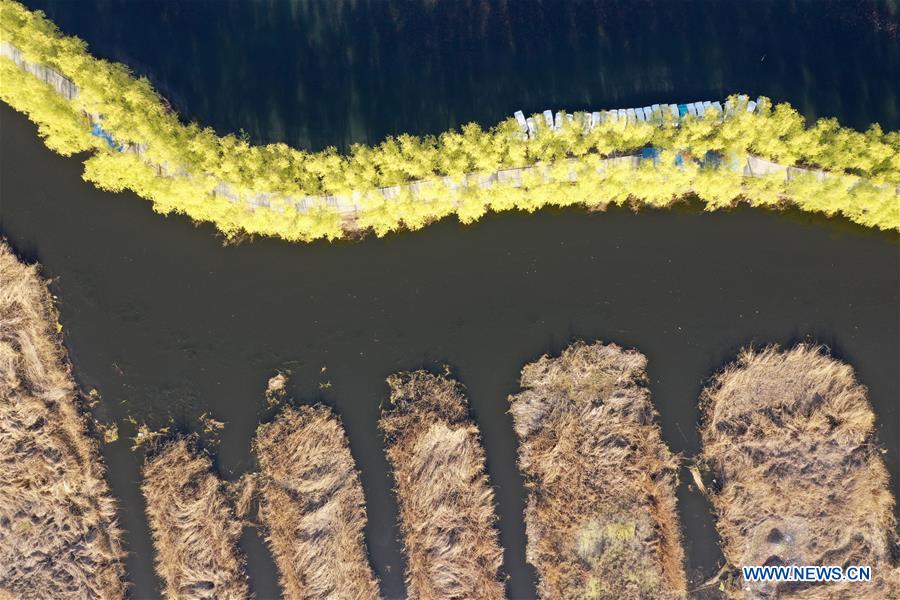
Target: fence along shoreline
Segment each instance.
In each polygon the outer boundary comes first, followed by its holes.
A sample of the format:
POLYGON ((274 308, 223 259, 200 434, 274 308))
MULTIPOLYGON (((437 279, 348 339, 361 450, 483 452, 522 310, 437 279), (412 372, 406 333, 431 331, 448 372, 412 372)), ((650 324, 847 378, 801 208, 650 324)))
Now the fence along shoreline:
MULTIPOLYGON (((210 195, 221 197, 233 203, 243 202, 253 209, 262 208, 284 213, 285 208, 279 202, 273 205, 273 199, 292 205, 299 214, 324 209, 337 213, 347 229, 352 230, 364 206, 361 201, 364 194, 380 194, 386 202, 396 200, 406 190, 416 198, 422 188, 435 183, 446 186, 449 191, 479 187, 487 190, 499 184, 522 188, 527 177, 537 175, 548 181, 552 180, 549 174, 552 164, 539 163, 529 166, 506 168, 487 173, 468 173, 457 180, 450 176, 415 180, 408 183, 353 192, 349 195, 337 194, 286 196, 272 192, 238 193, 226 181, 218 180, 210 195)), ((764 99, 760 97, 755 101, 742 94, 736 102, 703 101, 678 104, 654 104, 650 106, 575 113, 545 110, 538 116, 526 117, 520 109, 513 114, 523 139, 534 139, 543 127, 558 132, 564 127, 564 121, 580 123, 586 132, 607 121, 620 122, 627 126, 638 122, 660 123, 670 113, 677 123, 688 117, 701 118, 708 112, 716 112, 720 123, 742 109, 753 113, 764 99)), ((19 48, 3 40, 0 44, 0 56, 10 59, 22 70, 51 86, 54 91, 70 101, 78 97, 79 89, 76 84, 51 67, 26 60, 19 48)), ((799 175, 811 174, 821 183, 833 175, 829 171, 785 165, 748 153, 742 162, 720 162, 745 177, 762 177, 783 172, 785 181, 790 181, 799 175)), ((111 148, 143 158, 147 146, 142 144, 119 144, 102 126, 102 115, 84 113, 92 128, 92 134, 105 139, 111 148)), ((644 161, 659 159, 637 153, 599 159, 596 169, 599 174, 610 168, 625 165, 636 168, 644 161)), ((192 177, 184 167, 174 167, 146 162, 162 177, 192 177)), ((577 158, 566 158, 564 162, 571 167, 568 174, 570 183, 577 181, 577 158)), ((894 186, 894 195, 900 195, 900 187, 894 186)))

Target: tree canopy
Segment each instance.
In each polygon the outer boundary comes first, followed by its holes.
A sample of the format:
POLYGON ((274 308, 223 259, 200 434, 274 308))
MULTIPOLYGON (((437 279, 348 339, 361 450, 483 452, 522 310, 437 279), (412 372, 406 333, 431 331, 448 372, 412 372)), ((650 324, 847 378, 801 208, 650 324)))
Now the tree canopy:
POLYGON ((254 146, 235 134, 220 136, 197 123, 183 123, 145 78, 134 76, 126 66, 91 57, 83 40, 64 35, 39 11, 30 11, 12 0, 0 0, 0 41, 11 43, 28 61, 54 69, 78 86, 79 92, 71 102, 8 59, 0 57, 0 98, 35 121, 48 147, 64 155, 93 150, 83 177, 108 190, 129 189, 153 202, 156 211, 182 213, 200 221, 212 221, 228 236, 246 233, 276 236, 296 241, 342 237, 348 227, 370 229, 380 236, 400 228, 415 229, 454 213, 464 223, 475 221, 489 210, 535 210, 544 206, 583 205, 593 209, 627 202, 665 207, 686 194, 696 194, 709 210, 729 207, 741 200, 768 207, 790 202, 803 210, 842 215, 860 224, 890 230, 900 230, 900 204, 895 190, 900 184, 900 132, 883 132, 876 123, 863 133, 842 126, 834 119, 822 119, 810 126, 793 107, 764 100, 750 113, 736 96, 731 99, 738 108, 725 120, 713 111, 680 120, 658 113, 651 122, 605 121, 587 129, 580 119, 563 119, 560 131, 542 127, 533 138, 523 135, 512 117, 487 130, 474 123, 434 136, 395 135, 374 146, 354 145, 346 155, 333 148, 311 153, 282 143, 254 146), (813 176, 746 178, 731 169, 702 166, 689 156, 704 156, 709 150, 739 163, 750 153, 785 165, 830 171, 824 181, 813 176), (499 181, 489 188, 458 184, 499 170, 525 167, 521 186, 499 181), (602 163, 603 158, 639 153, 647 145, 662 150, 659 158, 643 161, 638 169, 602 163), (91 122, 101 122, 104 130, 129 151, 123 154, 90 135, 91 122), (356 211, 350 215, 324 203, 323 196, 355 197, 356 211), (386 199, 380 188, 402 186, 396 198, 386 199), (264 194, 269 206, 255 206, 248 200, 264 194), (316 207, 301 211, 296 204, 307 197, 316 207), (673 156, 680 152, 689 158, 676 167, 673 156), (231 198, 213 192, 226 186, 231 198))

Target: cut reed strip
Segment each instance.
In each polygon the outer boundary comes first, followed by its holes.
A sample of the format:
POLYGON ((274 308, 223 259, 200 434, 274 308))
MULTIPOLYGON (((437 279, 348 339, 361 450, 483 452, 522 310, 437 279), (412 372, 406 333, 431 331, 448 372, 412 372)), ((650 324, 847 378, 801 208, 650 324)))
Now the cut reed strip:
POLYGON ((545 356, 522 368, 520 393, 510 397, 511 411, 519 441, 519 466, 525 478, 527 501, 525 513, 527 540, 526 559, 537 568, 539 594, 546 599, 682 598, 686 595, 680 528, 676 511, 677 461, 662 440, 645 382, 646 357, 636 351, 599 343, 589 345, 579 342, 566 349, 558 359, 545 356))
POLYGON ((379 423, 386 439, 388 459, 393 469, 407 561, 406 581, 409 598, 419 600, 498 599, 504 596, 504 583, 500 575, 502 552, 495 527, 494 497, 485 470, 485 459, 477 428, 470 418, 462 386, 454 381, 422 371, 393 375, 387 379, 392 395, 379 423))
POLYGON ((726 558, 733 567, 760 565, 871 565, 873 581, 869 583, 750 583, 737 578, 727 590, 731 598, 753 598, 766 597, 814 599, 847 598, 880 600, 900 597, 900 572, 890 549, 898 547, 889 478, 875 438, 875 417, 867 399, 867 390, 856 381, 852 367, 829 357, 820 346, 800 345, 784 352, 773 346, 760 351, 744 350, 736 361, 714 377, 701 396, 703 457, 716 479, 712 497, 726 558))
POLYGON ((163 594, 168 600, 219 599, 242 599, 250 596, 243 558, 237 546, 243 525, 236 517, 223 483, 213 471, 210 457, 193 449, 192 443, 182 437, 164 445, 150 456, 144 466, 142 488, 156 556, 156 570, 163 583, 163 594))
POLYGON ((97 599, 124 598, 125 592, 123 553, 116 515, 116 504, 104 479, 104 469, 96 442, 88 435, 81 405, 60 336, 52 328, 57 319, 48 290, 34 266, 21 265, 6 244, 0 241, 0 595, 22 599, 72 598, 97 599))
POLYGON ((329 408, 319 406, 287 409, 272 423, 260 427, 254 444, 261 469, 259 481, 261 496, 258 514, 267 531, 267 541, 279 570, 281 584, 286 597, 296 600, 332 599, 371 599, 379 597, 378 582, 368 562, 363 532, 367 521, 363 491, 341 422, 329 408))

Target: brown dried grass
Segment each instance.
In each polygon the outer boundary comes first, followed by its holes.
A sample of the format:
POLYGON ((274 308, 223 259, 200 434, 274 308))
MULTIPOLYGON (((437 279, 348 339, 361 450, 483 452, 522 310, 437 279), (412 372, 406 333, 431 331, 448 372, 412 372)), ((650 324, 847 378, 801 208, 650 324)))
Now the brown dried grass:
POLYGON ((23 599, 72 598, 122 598, 125 594, 123 553, 116 515, 116 504, 105 481, 103 464, 95 441, 88 435, 79 396, 72 378, 60 336, 52 328, 57 319, 46 284, 39 277, 37 267, 21 265, 6 245, 0 240, 0 462, 0 594, 23 599))
POLYGON ((900 597, 900 571, 891 556, 891 545, 897 542, 889 480, 875 437, 875 417, 867 399, 867 390, 856 381, 852 367, 829 357, 820 346, 799 345, 785 352, 773 346, 760 351, 744 350, 736 362, 717 374, 702 394, 703 422, 701 429, 704 459, 714 475, 717 490, 712 497, 727 560, 735 567, 766 564, 827 565, 871 565, 873 573, 873 583, 755 584, 737 583, 727 590, 731 598, 783 597, 809 599, 850 598, 880 600, 900 597))
POLYGON ((323 406, 285 409, 273 423, 261 426, 256 434, 255 447, 261 469, 259 484, 261 495, 258 515, 267 529, 267 541, 279 570, 282 589, 291 600, 336 599, 357 600, 379 598, 378 582, 368 562, 363 533, 366 522, 365 502, 362 488, 341 422, 331 410, 323 406))
POLYGON ((527 493, 526 511, 527 560, 538 569, 540 597, 551 599, 656 599, 685 597, 686 591, 679 521, 676 512, 677 461, 662 440, 645 382, 646 357, 636 351, 599 343, 589 345, 579 342, 567 348, 558 359, 545 356, 522 369, 520 394, 510 396, 511 411, 519 441, 519 466, 524 476, 527 493))
POLYGON ((422 371, 392 375, 387 381, 391 391, 390 400, 379 422, 387 442, 387 456, 393 468, 405 550, 408 562, 406 580, 409 598, 423 600, 482 599, 498 599, 504 596, 504 584, 500 577, 502 554, 495 525, 494 497, 485 470, 485 459, 477 428, 470 418, 462 387, 454 381, 422 371))
POLYGON ((147 504, 146 509, 156 555, 156 570, 163 582, 163 594, 168 599, 234 599, 250 597, 243 559, 238 548, 242 525, 235 515, 223 482, 214 474, 210 457, 193 449, 192 443, 183 438, 178 438, 152 451, 144 466, 141 488, 147 504))

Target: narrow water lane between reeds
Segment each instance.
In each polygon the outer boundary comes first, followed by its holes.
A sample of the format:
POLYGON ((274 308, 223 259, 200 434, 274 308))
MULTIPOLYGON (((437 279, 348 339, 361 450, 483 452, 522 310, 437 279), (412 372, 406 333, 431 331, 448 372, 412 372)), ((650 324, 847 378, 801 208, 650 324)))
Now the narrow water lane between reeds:
MULTIPOLYGON (((425 367, 440 373, 445 363, 464 385, 485 452, 487 474, 494 493, 509 597, 534 598, 537 578, 525 560, 524 485, 516 464, 517 444, 506 397, 519 391, 520 368, 546 353, 555 357, 575 339, 601 340, 640 350, 647 358, 648 383, 665 443, 674 452, 694 457, 700 451, 697 406, 704 380, 734 358, 743 346, 811 340, 829 345, 836 357, 852 365, 861 383, 867 386, 891 479, 898 482, 898 325, 896 317, 899 283, 896 236, 856 228, 838 220, 751 209, 708 215, 691 206, 669 212, 616 210, 593 215, 573 210, 494 216, 471 228, 441 221, 424 233, 353 242, 292 246, 265 239, 226 248, 211 229, 160 217, 131 195, 102 193, 81 180, 81 163, 54 155, 38 140, 33 124, 0 106, 1 230, 18 256, 41 263, 59 302, 60 321, 79 385, 102 392, 97 418, 120 425, 121 441, 102 446, 112 490, 120 502, 128 571, 137 598, 161 595, 139 485, 142 456, 131 451, 130 417, 154 427, 173 425, 194 432, 204 412, 226 424, 210 441, 215 468, 229 481, 257 468, 250 447, 258 425, 274 416, 263 395, 263 383, 280 368, 292 371, 287 393, 303 404, 322 400, 341 417, 360 476, 367 507, 365 538, 372 566, 387 598, 403 597, 405 568, 392 477, 377 423, 390 391, 384 379, 393 373, 425 367)), ((714 575, 723 561, 709 503, 691 487, 684 471, 678 491, 679 516, 685 532, 688 588, 714 575)), ((242 540, 251 586, 260 598, 279 595, 278 572, 258 533, 247 530, 242 540)))

